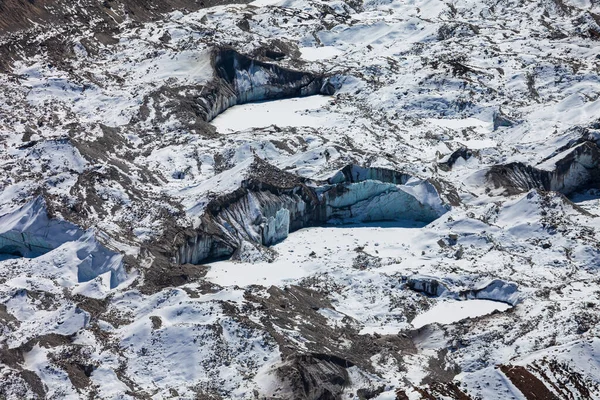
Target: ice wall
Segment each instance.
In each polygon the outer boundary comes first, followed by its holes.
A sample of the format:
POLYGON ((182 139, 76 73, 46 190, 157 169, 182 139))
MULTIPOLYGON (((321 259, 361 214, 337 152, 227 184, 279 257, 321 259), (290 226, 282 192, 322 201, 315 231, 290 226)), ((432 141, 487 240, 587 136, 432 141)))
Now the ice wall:
POLYGON ((207 122, 234 105, 260 101, 273 100, 322 94, 330 95, 334 93, 335 87, 325 77, 305 72, 295 71, 252 59, 239 53, 232 49, 216 49, 213 54, 213 66, 216 72, 217 79, 203 89, 203 94, 199 104, 203 110, 204 118, 207 122))
POLYGON ((442 200, 434 186, 426 180, 420 180, 392 171, 368 169, 356 166, 347 170, 354 175, 353 182, 344 181, 336 184, 322 183, 311 186, 298 182, 291 185, 289 179, 280 179, 284 187, 276 187, 277 176, 270 176, 271 183, 247 181, 235 192, 213 201, 203 216, 201 225, 196 235, 189 238, 179 248, 175 256, 177 262, 197 264, 208 259, 232 255, 245 242, 268 246, 285 239, 289 233, 307 226, 316 226, 329 223, 339 224, 365 222, 404 220, 431 222, 450 209, 442 200), (384 177, 392 182, 404 182, 398 184, 369 179, 371 177, 384 177))
POLYGON ((457 299, 476 299, 496 301, 506 303, 515 306, 521 301, 523 294, 519 289, 517 284, 498 279, 491 280, 472 289, 458 291, 452 288, 452 280, 446 283, 435 277, 417 275, 405 279, 406 284, 409 289, 423 293, 429 296, 437 297, 440 296, 457 299))
POLYGON ((345 223, 381 221, 402 219, 429 222, 433 221, 446 211, 433 185, 426 181, 416 182, 417 190, 413 187, 404 185, 397 185, 371 180, 335 187, 324 194, 324 203, 326 207, 326 223, 345 223), (431 195, 420 196, 421 191, 431 195))
POLYGON ((502 188, 506 194, 514 194, 523 193, 533 189, 539 189, 549 191, 556 191, 566 194, 600 183, 600 171, 598 167, 600 156, 600 151, 596 143, 587 141, 569 149, 534 167, 518 162, 494 166, 486 173, 487 183, 497 189, 502 188))
POLYGON ((204 231, 188 240, 177 252, 176 259, 178 263, 186 263, 197 264, 206 259, 213 259, 232 255, 237 248, 244 242, 257 243, 263 245, 272 245, 286 238, 290 232, 311 224, 309 209, 302 197, 294 193, 276 194, 266 191, 248 191, 235 201, 222 208, 216 215, 204 215, 203 220, 204 231))
POLYGON ((31 258, 44 254, 56 248, 66 242, 77 240, 81 235, 81 229, 66 221, 49 219, 43 199, 38 198, 14 211, 0 217, 0 253, 16 255, 31 258))
POLYGON ((347 182, 353 183, 368 180, 373 180, 386 183, 401 184, 405 184, 410 180, 411 176, 401 172, 389 169, 372 167, 364 167, 354 164, 349 164, 338 172, 332 177, 328 179, 328 183, 335 184, 347 182))
POLYGON ((115 287, 127 278, 122 262, 122 255, 107 248, 97 241, 93 231, 85 231, 70 222, 49 217, 43 198, 39 197, 15 210, 0 217, 0 254, 10 254, 28 258, 39 257, 56 249, 62 248, 61 257, 77 269, 77 282, 85 282, 93 279, 107 272, 111 271, 111 287, 115 287))
POLYGON ((467 293, 468 298, 483 299, 503 302, 515 306, 521 299, 522 295, 518 290, 517 284, 511 282, 507 282, 499 279, 496 279, 482 285, 478 288, 472 290, 467 293))

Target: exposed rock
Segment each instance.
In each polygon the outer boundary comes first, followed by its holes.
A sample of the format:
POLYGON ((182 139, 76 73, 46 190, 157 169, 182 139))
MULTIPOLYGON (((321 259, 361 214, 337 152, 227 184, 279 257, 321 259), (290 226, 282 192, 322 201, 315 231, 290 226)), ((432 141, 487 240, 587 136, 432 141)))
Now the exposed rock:
POLYGON ((454 151, 449 155, 438 162, 438 167, 445 171, 450 171, 455 163, 460 159, 462 159, 465 161, 471 158, 474 153, 469 149, 463 146, 454 151))
POLYGON ((438 40, 446 40, 454 38, 458 38, 471 36, 479 34, 479 29, 475 26, 467 23, 456 22, 452 23, 447 23, 442 25, 438 30, 437 34, 438 40))
POLYGON ((415 291, 422 292, 430 296, 441 296, 449 290, 444 283, 434 278, 428 277, 412 277, 407 280, 407 285, 410 289, 415 291))
POLYGON ((592 142, 584 142, 535 167, 517 162, 493 167, 487 172, 486 177, 489 183, 495 188, 503 189, 505 194, 510 195, 526 192, 534 188, 549 191, 557 191, 565 194, 569 194, 575 191, 598 185, 600 177, 598 167, 600 152, 597 145, 592 142))
POLYGON ((342 360, 334 358, 311 355, 295 355, 286 361, 286 363, 280 368, 278 372, 284 382, 288 382, 298 399, 332 400, 336 400, 340 398, 346 386, 350 384, 348 373, 345 368, 352 366, 342 360))
POLYGON ((538 399, 543 400, 558 400, 559 398, 553 393, 537 378, 525 368, 521 366, 501 365, 500 369, 521 392, 528 400, 538 399))
POLYGON ((269 297, 260 299, 251 294, 246 295, 247 300, 260 301, 260 307, 268 312, 269 317, 262 321, 278 343, 283 357, 283 363, 277 370, 278 375, 292 388, 293 392, 301 394, 299 398, 312 399, 339 399, 345 387, 351 383, 347 369, 356 365, 367 371, 373 370, 368 359, 381 352, 388 353, 395 364, 401 361, 401 352, 413 352, 414 348, 410 338, 396 335, 376 336, 358 334, 351 317, 345 318, 344 326, 337 328, 327 323, 327 318, 320 313, 319 309, 335 309, 321 293, 295 286, 291 286, 283 290, 275 287, 268 288, 269 297), (298 332, 306 348, 283 333, 288 332, 298 332), (352 346, 348 349, 344 344, 344 340, 351 340, 352 346))

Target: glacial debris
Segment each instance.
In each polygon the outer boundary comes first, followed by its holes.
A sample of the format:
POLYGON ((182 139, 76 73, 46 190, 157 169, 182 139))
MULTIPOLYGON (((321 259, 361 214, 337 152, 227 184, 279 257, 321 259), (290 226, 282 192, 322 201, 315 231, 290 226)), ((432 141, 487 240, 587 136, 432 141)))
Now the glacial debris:
POLYGON ((532 189, 539 189, 549 191, 556 191, 567 195, 578 190, 597 186, 600 182, 600 172, 598 165, 600 158, 600 153, 597 143, 586 141, 555 156, 536 166, 527 165, 521 162, 515 162, 503 165, 497 165, 490 168, 486 174, 486 179, 489 187, 501 190, 504 195, 512 195, 526 192, 532 189))

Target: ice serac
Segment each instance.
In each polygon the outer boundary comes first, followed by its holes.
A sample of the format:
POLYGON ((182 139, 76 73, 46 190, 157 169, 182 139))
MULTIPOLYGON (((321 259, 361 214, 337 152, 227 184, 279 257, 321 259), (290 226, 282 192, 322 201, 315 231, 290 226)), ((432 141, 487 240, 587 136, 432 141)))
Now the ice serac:
POLYGON ((262 242, 266 245, 271 245, 286 238, 289 234, 290 212, 288 209, 282 208, 277 211, 274 217, 268 217, 264 225, 262 237, 262 242))
POLYGON ((326 207, 326 220, 330 223, 370 222, 402 219, 429 222, 434 220, 446 211, 433 186, 429 182, 417 180, 408 185, 398 185, 371 180, 344 185, 338 185, 326 191, 324 195, 324 203, 326 207))
POLYGON ((586 141, 556 155, 542 164, 533 166, 517 162, 494 166, 486 173, 486 178, 489 185, 496 189, 502 189, 504 194, 510 195, 527 192, 532 189, 539 189, 549 191, 555 191, 567 194, 583 189, 598 185, 600 181, 600 171, 598 167, 600 159, 600 151, 596 143, 590 141, 586 141))
POLYGON ((331 95, 335 92, 335 88, 325 76, 283 68, 277 65, 255 60, 232 49, 220 48, 213 51, 212 62, 217 78, 203 89, 203 96, 199 99, 205 121, 210 121, 232 106, 245 103, 308 96, 320 94, 331 95))
POLYGON ((518 290, 517 284, 510 282, 506 282, 499 279, 494 279, 494 280, 468 292, 467 297, 471 298, 489 300, 497 301, 509 304, 515 306, 521 299, 522 294, 518 290))
POLYGON ((85 231, 68 221, 50 218, 44 201, 42 197, 37 198, 19 208, 0 217, 0 254, 7 254, 30 258, 39 257, 66 244, 65 253, 76 265, 78 282, 85 282, 93 279, 107 272, 111 271, 111 287, 115 287, 127 278, 123 267, 121 254, 110 250, 98 242, 91 230, 85 231))
POLYGON ((309 181, 281 170, 257 158, 250 168, 250 172, 239 189, 211 201, 201 219, 199 229, 179 240, 179 246, 175 256, 176 262, 198 264, 205 260, 230 256, 246 242, 269 246, 286 238, 289 233, 305 227, 333 223, 337 224, 399 220, 410 220, 428 222, 435 220, 449 209, 430 182, 411 178, 407 175, 389 170, 376 170, 355 166, 345 169, 353 181, 344 178, 344 172, 338 172, 332 183, 309 181), (369 179, 378 177, 398 184, 369 179))
POLYGON ((262 245, 271 245, 286 238, 290 232, 311 225, 318 203, 314 195, 307 186, 301 183, 298 178, 292 176, 294 183, 279 181, 280 185, 253 177, 243 182, 242 187, 232 193, 213 200, 202 217, 199 231, 187 237, 175 256, 178 263, 198 264, 204 260, 231 256, 245 241, 262 245))
POLYGON ((48 218, 46 207, 42 198, 38 198, 14 211, 0 217, 0 253, 32 258, 46 253, 69 241, 77 240, 81 235, 81 231, 74 225, 67 221, 48 218))
POLYGON ((419 292, 424 293, 430 296, 440 296, 448 291, 448 289, 444 283, 437 279, 433 277, 423 276, 415 276, 408 279, 406 283, 408 287, 412 290, 419 292))
POLYGON ((330 185, 325 185, 317 189, 318 192, 322 191, 323 203, 325 207, 325 222, 334 223, 369 222, 404 219, 426 222, 433 221, 448 210, 446 206, 440 198, 436 188, 428 181, 414 178, 410 175, 390 169, 373 167, 364 167, 350 163, 327 180, 330 185))
POLYGON ((514 306, 518 304, 523 297, 523 293, 519 291, 518 285, 512 282, 508 282, 500 279, 494 279, 471 289, 458 291, 451 288, 452 282, 445 282, 434 277, 417 275, 405 279, 406 285, 409 289, 434 297, 440 296, 457 299, 475 299, 496 301, 508 304, 514 306))

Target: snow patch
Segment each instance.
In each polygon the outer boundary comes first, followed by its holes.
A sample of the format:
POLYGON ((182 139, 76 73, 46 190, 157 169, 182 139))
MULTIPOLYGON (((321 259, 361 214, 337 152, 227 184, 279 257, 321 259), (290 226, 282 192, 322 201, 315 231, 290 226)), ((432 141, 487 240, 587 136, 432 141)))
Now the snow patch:
POLYGON ((510 305, 499 302, 487 300, 476 300, 454 301, 449 300, 438 303, 426 312, 415 317, 411 323, 416 330, 426 325, 434 323, 445 324, 449 324, 469 318, 473 318, 489 314, 495 311, 505 311, 512 307, 510 305))

